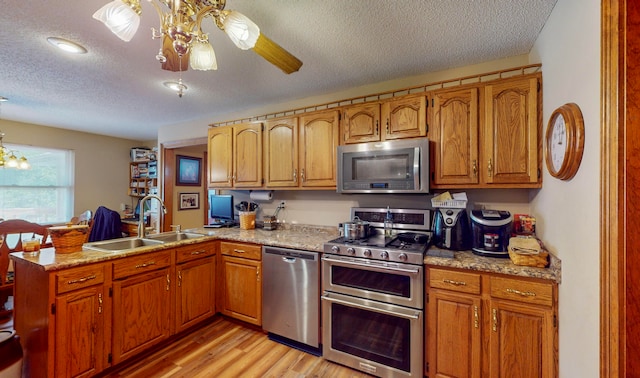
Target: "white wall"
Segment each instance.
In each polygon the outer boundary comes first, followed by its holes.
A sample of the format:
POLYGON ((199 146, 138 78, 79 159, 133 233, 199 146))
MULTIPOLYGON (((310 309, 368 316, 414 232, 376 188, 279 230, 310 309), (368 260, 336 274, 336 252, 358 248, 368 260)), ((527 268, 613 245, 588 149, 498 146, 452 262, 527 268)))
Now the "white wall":
POLYGON ((559 287, 560 377, 599 377, 599 251, 600 107, 600 0, 559 0, 537 41, 531 55, 533 61, 542 61, 544 82, 543 117, 545 130, 550 114, 558 107, 568 102, 575 102, 581 107, 585 123, 585 144, 583 161, 577 174, 571 181, 561 181, 551 177, 545 168, 543 189, 533 198, 531 205, 533 213, 538 219, 537 231, 549 249, 562 260, 562 283, 559 287))

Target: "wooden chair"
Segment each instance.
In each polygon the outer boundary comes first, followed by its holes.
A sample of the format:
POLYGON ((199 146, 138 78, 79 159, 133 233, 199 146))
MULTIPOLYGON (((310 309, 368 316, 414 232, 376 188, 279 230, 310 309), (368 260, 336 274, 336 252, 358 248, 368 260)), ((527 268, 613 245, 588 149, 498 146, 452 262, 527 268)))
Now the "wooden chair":
POLYGON ((13 273, 10 262, 9 254, 13 252, 19 252, 23 250, 22 241, 23 239, 34 237, 40 239, 42 249, 48 245, 48 231, 47 226, 45 226, 19 219, 13 219, 0 222, 0 238, 4 241, 0 243, 0 317, 4 317, 9 316, 12 312, 12 307, 7 304, 9 297, 13 297, 13 273))
POLYGON ((92 217, 92 212, 89 210, 85 210, 87 211, 83 212, 77 216, 73 217, 70 222, 74 225, 91 225, 92 217))

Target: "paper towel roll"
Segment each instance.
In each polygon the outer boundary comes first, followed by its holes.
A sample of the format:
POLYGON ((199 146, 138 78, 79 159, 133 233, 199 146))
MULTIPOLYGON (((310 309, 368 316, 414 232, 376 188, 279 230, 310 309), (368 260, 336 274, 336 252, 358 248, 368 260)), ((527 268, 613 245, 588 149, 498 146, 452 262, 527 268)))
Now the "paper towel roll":
POLYGON ((273 197, 273 191, 251 191, 250 194, 250 199, 256 201, 271 201, 273 197))

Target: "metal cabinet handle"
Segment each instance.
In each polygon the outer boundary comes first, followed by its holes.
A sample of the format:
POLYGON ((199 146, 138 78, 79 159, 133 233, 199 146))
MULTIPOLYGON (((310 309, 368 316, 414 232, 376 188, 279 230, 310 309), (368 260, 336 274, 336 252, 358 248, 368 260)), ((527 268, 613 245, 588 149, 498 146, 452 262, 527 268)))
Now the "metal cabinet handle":
POLYGON ((379 133, 379 120, 376 120, 375 129, 375 135, 377 136, 379 133))
POLYGON ((449 284, 457 286, 466 286, 466 282, 462 281, 458 281, 446 279, 443 279, 443 282, 449 284))
POLYGON ((479 328, 479 319, 478 306, 474 306, 474 326, 476 329, 479 328))
POLYGON ((527 291, 521 291, 514 289, 508 288, 507 287, 506 292, 509 293, 520 295, 526 297, 535 297, 536 295, 536 293, 527 291))
POLYGON ((474 178, 476 175, 477 177, 477 160, 474 159, 472 163, 472 170, 474 178))
POLYGON ((91 275, 89 276, 88 276, 74 280, 70 280, 66 283, 69 284, 69 285, 82 283, 87 281, 92 280, 97 278, 96 275, 91 275))
POLYGON ((233 249, 233 252, 238 253, 245 253, 245 250, 237 249, 233 249))
POLYGON ((149 261, 151 262, 147 262, 140 264, 136 265, 135 267, 136 269, 145 268, 149 266, 152 266, 156 264, 156 262, 154 261, 149 261))
POLYGON ((103 302, 102 293, 99 293, 98 296, 98 304, 99 302, 98 311, 99 314, 102 313, 102 306, 103 302))
POLYGON ((168 273, 166 276, 167 285, 166 286, 166 291, 170 291, 170 276, 168 273))
POLYGON ((206 251, 202 250, 196 250, 198 251, 193 251, 192 250, 191 255, 198 255, 206 253, 206 251))
POLYGON ((492 309, 492 330, 495 332, 497 332, 497 324, 498 320, 497 315, 497 309, 493 308, 495 309, 492 309))
POLYGON ((301 171, 301 178, 302 182, 306 182, 305 171, 304 167, 301 171))
POLYGON ((181 271, 178 271, 178 287, 181 287, 182 279, 181 271))
POLYGON ((293 182, 296 183, 297 183, 297 169, 294 169, 293 174, 293 182))
POLYGON ((489 159, 488 166, 488 176, 491 177, 492 175, 493 167, 492 163, 492 159, 489 159))

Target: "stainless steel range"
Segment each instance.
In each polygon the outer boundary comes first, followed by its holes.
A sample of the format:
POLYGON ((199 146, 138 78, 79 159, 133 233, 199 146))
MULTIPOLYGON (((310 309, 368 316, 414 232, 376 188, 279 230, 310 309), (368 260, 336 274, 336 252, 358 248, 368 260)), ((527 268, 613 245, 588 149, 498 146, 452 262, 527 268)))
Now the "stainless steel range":
POLYGON ((389 209, 393 219, 393 236, 384 237, 384 219, 388 210, 384 208, 351 208, 351 218, 357 217, 371 225, 371 235, 363 239, 353 240, 343 237, 325 243, 322 267, 323 356, 327 359, 382 377, 406 377, 422 375, 424 306, 423 307, 424 288, 423 258, 430 239, 430 211, 425 209, 389 209))

